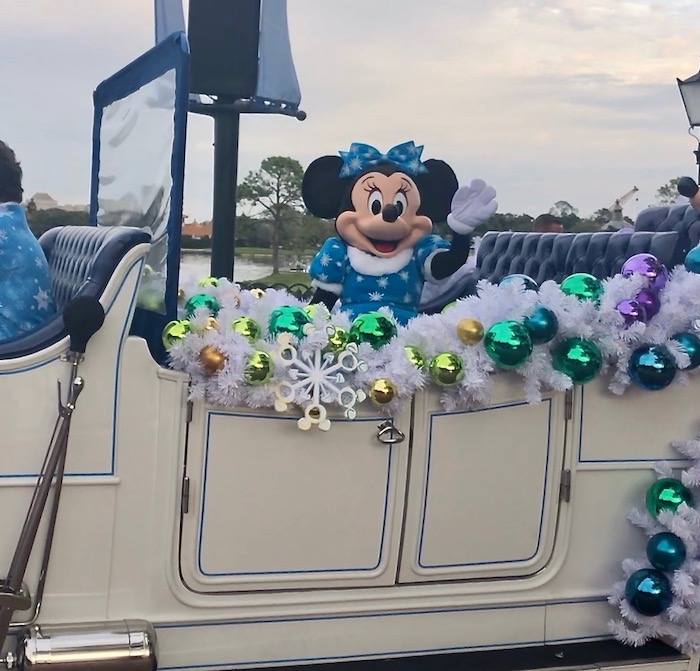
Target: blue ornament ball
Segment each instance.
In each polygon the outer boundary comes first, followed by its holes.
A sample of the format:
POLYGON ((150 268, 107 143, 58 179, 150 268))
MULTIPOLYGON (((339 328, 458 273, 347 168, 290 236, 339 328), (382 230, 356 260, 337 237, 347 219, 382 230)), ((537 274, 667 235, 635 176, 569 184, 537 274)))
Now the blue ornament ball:
POLYGON ((670 581, 663 573, 656 569, 641 569, 632 574, 627 581, 625 588, 625 597, 628 602, 636 611, 645 616, 654 617, 665 611, 671 604, 673 597, 670 581))
POLYGON ((516 282, 522 282, 524 285, 524 289, 527 290, 537 291, 538 287, 537 283, 530 277, 524 274, 511 274, 506 276, 499 281, 498 286, 504 286, 516 282))
POLYGON ((675 361, 668 349, 660 345, 648 345, 639 348, 633 352, 628 365, 628 373, 631 379, 636 385, 651 391, 661 390, 669 386, 674 380, 677 370, 675 361))
POLYGON ((684 264, 687 271, 693 273, 700 274, 700 245, 690 250, 686 256, 684 264))
POLYGON ((700 366, 700 338, 693 334, 688 332, 682 332, 672 336, 671 340, 675 340, 680 347, 688 356, 690 360, 690 365, 684 370, 692 370, 700 366))
POLYGON ((531 339, 534 344, 543 344, 549 342, 556 336, 558 329, 558 320, 556 314, 548 308, 539 305, 532 314, 524 320, 523 324, 530 334, 531 339))
POLYGON ((663 571, 674 571, 682 565, 686 558, 686 549, 682 540, 674 534, 669 532, 662 532, 656 534, 650 538, 647 544, 646 551, 647 557, 654 568, 663 571))

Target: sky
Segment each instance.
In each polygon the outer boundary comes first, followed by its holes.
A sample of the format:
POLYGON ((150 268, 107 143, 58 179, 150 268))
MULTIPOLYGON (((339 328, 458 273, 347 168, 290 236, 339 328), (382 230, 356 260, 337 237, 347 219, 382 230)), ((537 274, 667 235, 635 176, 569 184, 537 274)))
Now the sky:
MULTIPOLYGON (((269 155, 293 156, 305 166, 316 157, 347 149, 352 141, 363 141, 382 150, 409 139, 425 146, 423 157, 447 160, 463 184, 478 176, 496 187, 500 211, 536 215, 565 199, 585 217, 637 186, 640 192, 624 206, 628 216, 653 203, 657 188, 675 176, 698 174, 693 153, 698 142, 687 134, 688 123, 675 80, 693 75, 700 65, 700 4, 695 0, 288 0, 290 38, 307 121, 278 116, 245 116, 241 124, 239 175, 241 179, 269 155)), ((87 203, 89 196, 93 88, 153 45, 152 0, 2 0, 0 137, 15 149, 25 172, 25 192, 46 191, 63 204, 87 203)), ((190 115, 184 213, 201 220, 211 217, 213 125, 209 118, 190 115)))

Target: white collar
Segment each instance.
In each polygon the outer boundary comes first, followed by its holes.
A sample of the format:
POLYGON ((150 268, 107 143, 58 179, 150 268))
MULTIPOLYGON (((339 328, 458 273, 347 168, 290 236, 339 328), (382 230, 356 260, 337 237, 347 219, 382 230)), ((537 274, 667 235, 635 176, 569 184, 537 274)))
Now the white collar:
POLYGON ((385 258, 374 256, 354 247, 348 246, 347 250, 349 263, 356 272, 364 275, 377 276, 395 273, 404 268, 411 260, 413 256, 413 248, 403 250, 393 257, 385 258))

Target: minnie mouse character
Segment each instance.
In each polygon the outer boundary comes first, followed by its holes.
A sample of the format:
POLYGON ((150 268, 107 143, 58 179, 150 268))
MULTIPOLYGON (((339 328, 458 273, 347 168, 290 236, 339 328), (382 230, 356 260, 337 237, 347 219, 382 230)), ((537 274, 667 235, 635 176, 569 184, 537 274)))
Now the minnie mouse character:
POLYGON ((417 146, 411 141, 392 148, 385 155, 367 144, 353 143, 348 151, 314 160, 303 175, 302 194, 306 207, 315 216, 326 219, 334 218, 338 236, 327 240, 312 262, 310 269, 315 293, 311 303, 322 302, 331 310, 340 299, 341 308, 352 318, 383 306, 389 307, 398 321, 403 324, 416 315, 424 283, 445 279, 461 268, 468 258, 471 231, 496 211, 495 190, 480 180, 473 180, 470 186, 458 188, 457 178, 448 164, 440 160, 420 161, 423 146, 417 146), (452 243, 431 234, 433 222, 446 221, 453 232, 452 243))

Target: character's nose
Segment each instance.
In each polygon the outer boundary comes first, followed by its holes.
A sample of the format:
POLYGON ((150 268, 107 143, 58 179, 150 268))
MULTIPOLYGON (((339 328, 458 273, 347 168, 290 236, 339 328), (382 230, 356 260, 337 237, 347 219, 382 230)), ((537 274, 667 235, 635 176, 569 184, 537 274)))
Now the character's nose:
POLYGON ((386 222, 393 223, 398 219, 399 215, 399 211, 396 205, 391 203, 384 206, 382 210, 382 219, 386 222))

